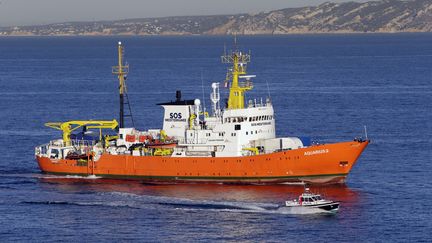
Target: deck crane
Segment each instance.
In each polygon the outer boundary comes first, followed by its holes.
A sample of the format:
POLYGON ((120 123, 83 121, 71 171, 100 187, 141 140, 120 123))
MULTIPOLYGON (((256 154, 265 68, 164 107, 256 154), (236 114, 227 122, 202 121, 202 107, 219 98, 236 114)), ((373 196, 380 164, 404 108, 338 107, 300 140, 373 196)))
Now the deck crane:
POLYGON ((100 137, 102 137, 102 133, 101 130, 104 129, 109 129, 114 130, 118 127, 118 123, 115 119, 111 121, 95 120, 79 120, 63 122, 53 122, 45 123, 45 126, 49 127, 54 129, 63 131, 63 142, 68 145, 70 144, 71 139, 70 137, 72 132, 78 129, 79 128, 84 127, 87 129, 99 129, 100 131, 100 137))

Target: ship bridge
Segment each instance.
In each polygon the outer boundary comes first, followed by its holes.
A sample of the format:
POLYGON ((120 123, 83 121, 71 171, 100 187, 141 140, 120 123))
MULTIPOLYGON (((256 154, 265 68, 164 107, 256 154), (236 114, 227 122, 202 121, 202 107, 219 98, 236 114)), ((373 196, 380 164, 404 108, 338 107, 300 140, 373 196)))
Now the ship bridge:
POLYGON ((246 68, 251 59, 250 53, 246 53, 239 51, 234 51, 229 54, 224 54, 221 58, 222 62, 231 64, 226 76, 225 87, 229 88, 229 96, 225 109, 220 108, 220 83, 216 82, 211 84, 212 92, 209 97, 212 105, 211 112, 207 112, 199 99, 189 100, 183 100, 180 91, 176 91, 176 100, 164 103, 159 103, 164 109, 163 132, 178 141, 178 145, 174 150, 172 156, 185 157, 223 157, 251 155, 261 153, 270 153, 277 150, 298 148, 304 146, 298 138, 276 138, 276 133, 274 111, 270 98, 262 99, 246 99, 245 95, 247 91, 252 90, 254 86, 252 79, 256 77, 247 73, 246 68))
POLYGON ((222 62, 232 64, 227 73, 225 82, 225 86, 229 88, 229 94, 227 106, 223 109, 220 108, 220 102, 219 83, 212 83, 212 92, 209 97, 212 103, 212 109, 211 114, 205 112, 200 100, 181 100, 181 94, 178 90, 176 100, 166 103, 161 103, 165 110, 163 130, 170 136, 175 137, 179 142, 179 147, 174 151, 173 156, 240 156, 256 152, 256 148, 249 149, 255 145, 255 141, 266 140, 275 138, 275 129, 274 112, 273 107, 269 98, 264 101, 255 99, 245 102, 245 93, 253 88, 253 83, 252 79, 257 76, 247 74, 246 68, 251 58, 250 54, 239 51, 234 51, 229 54, 224 54, 221 58, 222 62))

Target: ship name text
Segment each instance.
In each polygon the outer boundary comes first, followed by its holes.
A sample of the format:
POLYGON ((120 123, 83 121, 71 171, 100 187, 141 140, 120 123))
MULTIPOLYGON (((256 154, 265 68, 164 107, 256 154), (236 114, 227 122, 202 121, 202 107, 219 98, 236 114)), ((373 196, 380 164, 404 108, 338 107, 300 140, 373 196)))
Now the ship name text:
POLYGON ((258 126, 267 125, 271 125, 271 122, 262 122, 260 123, 252 123, 251 126, 258 126))
POLYGON ((305 157, 306 156, 309 156, 319 154, 329 153, 329 149, 322 149, 320 150, 308 151, 304 152, 305 157))

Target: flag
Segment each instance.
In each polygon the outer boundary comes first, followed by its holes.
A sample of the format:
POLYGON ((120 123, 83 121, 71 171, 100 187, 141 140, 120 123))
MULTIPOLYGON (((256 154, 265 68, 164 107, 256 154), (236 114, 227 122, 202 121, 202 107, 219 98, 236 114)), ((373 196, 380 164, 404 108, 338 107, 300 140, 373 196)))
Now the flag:
POLYGON ((225 81, 224 83, 224 87, 227 88, 228 88, 229 84, 229 81, 225 81))

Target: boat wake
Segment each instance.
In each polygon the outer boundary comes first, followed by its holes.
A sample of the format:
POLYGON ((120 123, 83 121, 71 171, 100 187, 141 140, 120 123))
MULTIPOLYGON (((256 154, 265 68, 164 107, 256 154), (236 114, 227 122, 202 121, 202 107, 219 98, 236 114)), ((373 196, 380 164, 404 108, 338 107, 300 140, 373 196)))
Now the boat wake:
POLYGON ((238 201, 223 201, 201 200, 194 200, 190 199, 160 196, 141 195, 132 193, 122 192, 103 192, 98 194, 99 198, 98 202, 74 202, 52 201, 48 202, 44 201, 40 202, 34 202, 32 203, 45 204, 60 204, 80 206, 95 206, 124 207, 138 209, 177 210, 192 211, 207 211, 224 212, 237 213, 280 214, 286 214, 299 215, 323 213, 326 211, 318 209, 299 208, 295 209, 287 208, 275 203, 242 202, 238 201))
POLYGON ((82 176, 76 175, 66 175, 62 176, 56 175, 43 175, 38 178, 43 179, 84 179, 91 180, 100 179, 103 178, 95 175, 82 176))
POLYGON ((277 209, 277 213, 283 214, 300 215, 309 215, 322 214, 331 215, 336 213, 332 212, 317 208, 296 207, 294 207, 290 208, 286 207, 281 207, 277 209))
POLYGON ((194 209, 199 210, 237 210, 245 212, 246 211, 255 212, 259 212, 268 210, 273 209, 279 207, 275 204, 252 203, 238 202, 219 202, 213 201, 215 202, 209 201, 195 201, 191 202, 165 202, 157 203, 160 205, 170 207, 177 209, 194 210, 194 209))
POLYGON ((195 211, 202 210, 217 211, 222 212, 243 213, 266 214, 273 214, 296 215, 300 215, 333 214, 327 211, 315 208, 296 208, 296 209, 284 207, 274 204, 271 206, 261 207, 254 205, 256 203, 245 203, 247 202, 239 203, 230 203, 226 202, 222 204, 217 203, 211 204, 171 204, 178 210, 195 211))
POLYGON ((27 204, 46 205, 67 205, 78 206, 97 207, 119 207, 128 208, 139 209, 141 208, 130 206, 132 205, 121 204, 114 202, 79 202, 59 201, 24 201, 20 203, 27 204))
POLYGON ((236 213, 269 214, 300 215, 325 213, 325 210, 315 209, 300 208, 294 209, 280 206, 279 204, 273 203, 244 202, 238 201, 223 201, 201 200, 196 200, 181 198, 159 196, 141 195, 132 193, 120 192, 99 192, 80 196, 81 197, 70 200, 60 200, 54 199, 50 200, 30 201, 20 201, 24 204, 32 204, 52 206, 70 206, 93 207, 108 207, 125 208, 143 210, 173 210, 196 211, 221 212, 236 213))

